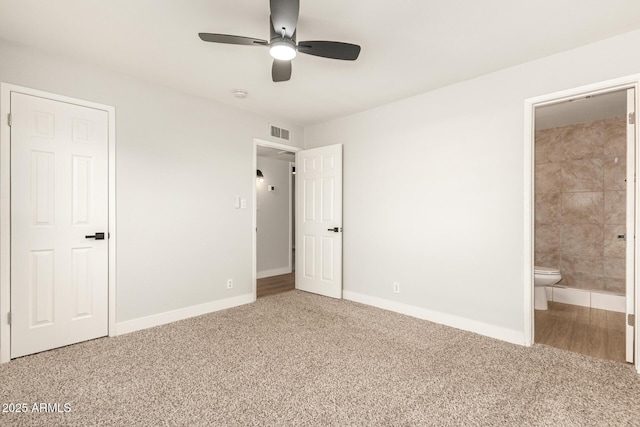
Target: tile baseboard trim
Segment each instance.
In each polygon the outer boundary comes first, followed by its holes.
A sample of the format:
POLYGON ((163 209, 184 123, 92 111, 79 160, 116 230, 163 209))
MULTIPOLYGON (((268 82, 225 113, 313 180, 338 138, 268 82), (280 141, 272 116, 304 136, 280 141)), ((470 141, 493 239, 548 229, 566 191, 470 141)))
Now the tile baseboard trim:
POLYGON ((183 308, 153 315, 121 322, 116 323, 116 335, 121 335, 170 323, 234 307, 254 302, 255 298, 253 293, 234 297, 183 308))
POLYGON ((489 324, 458 316, 398 302, 349 291, 344 290, 343 295, 344 299, 372 306, 386 310, 406 315, 420 319, 475 333, 496 339, 519 345, 525 345, 525 341, 524 332, 489 324))
POLYGON ((625 296, 572 288, 554 287, 546 287, 547 296, 549 301, 594 308, 599 309, 624 313, 626 312, 626 298, 625 296))
POLYGON ((292 269, 288 267, 281 267, 281 268, 259 271, 257 273, 257 279, 259 279, 280 275, 287 274, 292 272, 292 269))

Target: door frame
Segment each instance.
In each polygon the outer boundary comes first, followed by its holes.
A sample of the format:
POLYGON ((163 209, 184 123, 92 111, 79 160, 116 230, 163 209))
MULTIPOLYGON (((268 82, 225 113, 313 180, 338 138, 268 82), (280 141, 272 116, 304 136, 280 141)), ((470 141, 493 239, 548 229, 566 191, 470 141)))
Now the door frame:
MULTIPOLYGON (((534 186, 534 153, 535 131, 534 127, 535 117, 535 107, 558 103, 574 98, 589 95, 593 95, 635 88, 635 139, 636 147, 634 156, 636 172, 639 166, 640 150, 637 145, 640 140, 640 126, 638 120, 640 105, 640 74, 633 75, 587 85, 526 99, 524 104, 524 207, 524 329, 525 345, 530 346, 534 344, 534 288, 533 283, 535 218, 534 217, 535 201, 534 186)), ((638 314, 640 306, 640 300, 638 292, 639 239, 634 239, 633 246, 633 266, 635 273, 633 286, 635 290, 633 300, 634 313, 638 314)), ((634 327, 634 364, 640 374, 640 366, 638 354, 640 337, 637 316, 634 327)), ((635 201, 635 217, 633 222, 635 231, 640 230, 639 211, 637 203, 640 199, 640 186, 635 182, 633 194, 635 201)))
MULTIPOLYGON (((257 187, 255 174, 257 169, 257 147, 259 146, 294 152, 302 151, 302 148, 275 142, 254 138, 253 141, 253 158, 252 181, 252 247, 252 275, 253 301, 257 300, 257 208, 257 187)), ((293 245, 292 238, 292 228, 294 225, 292 222, 292 207, 291 203, 292 197, 291 193, 292 189, 292 174, 289 172, 289 208, 288 212, 289 218, 289 238, 288 259, 289 267, 293 269, 292 260, 292 249, 293 245)))
POLYGON ((11 252, 11 226, 10 221, 11 211, 10 184, 11 176, 10 137, 10 127, 8 121, 8 115, 11 109, 10 94, 13 92, 105 111, 108 116, 108 229, 109 234, 108 243, 108 336, 116 336, 116 185, 116 144, 115 107, 7 83, 0 81, 0 200, 2 201, 0 209, 0 363, 10 362, 10 341, 11 328, 8 317, 10 310, 11 280, 10 270, 11 252))

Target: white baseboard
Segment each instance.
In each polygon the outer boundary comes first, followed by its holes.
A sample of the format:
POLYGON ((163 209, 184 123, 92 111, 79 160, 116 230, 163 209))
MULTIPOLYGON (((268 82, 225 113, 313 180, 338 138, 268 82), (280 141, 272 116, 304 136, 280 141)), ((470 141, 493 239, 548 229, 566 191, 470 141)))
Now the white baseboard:
POLYGON ((591 306, 591 292, 589 291, 577 289, 567 288, 554 287, 552 290, 552 301, 567 304, 589 307, 591 306))
POLYGON ((116 335, 121 335, 145 329, 170 323, 181 320, 214 312, 254 302, 255 298, 253 293, 230 298, 178 309, 167 312, 121 322, 118 322, 116 326, 116 335))
POLYGON ((257 279, 259 279, 280 275, 287 274, 292 272, 292 269, 289 267, 283 267, 281 268, 274 269, 259 271, 257 273, 257 279))
POLYGON ((626 297, 624 296, 617 295, 592 292, 591 297, 591 307, 600 309, 619 312, 626 313, 626 297))
POLYGON ((344 290, 343 293, 343 298, 349 300, 410 316, 440 324, 475 333, 519 345, 525 345, 525 339, 523 331, 513 330, 465 318, 406 304, 349 291, 344 290))
POLYGON ((580 289, 557 287, 546 287, 548 299, 550 301, 599 309, 624 313, 626 312, 626 296, 580 289))

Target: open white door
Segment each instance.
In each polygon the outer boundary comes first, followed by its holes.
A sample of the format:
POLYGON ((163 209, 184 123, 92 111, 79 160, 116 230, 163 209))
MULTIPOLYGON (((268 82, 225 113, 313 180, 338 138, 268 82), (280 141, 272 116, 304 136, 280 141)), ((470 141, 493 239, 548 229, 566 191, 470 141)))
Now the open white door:
POLYGON ((11 92, 11 103, 11 347, 10 354, 12 358, 107 335, 108 325, 108 112, 20 93, 11 92))
POLYGON ((635 89, 627 89, 627 128, 626 132, 627 138, 627 176, 626 237, 626 275, 625 279, 626 285, 626 337, 625 341, 626 347, 626 361, 630 363, 634 363, 634 340, 635 334, 634 332, 635 294, 635 184, 636 165, 635 163, 635 89))
POLYGON ((296 255, 296 266, 295 281, 297 289, 335 298, 342 298, 342 145, 338 144, 319 148, 301 151, 296 153, 296 255))

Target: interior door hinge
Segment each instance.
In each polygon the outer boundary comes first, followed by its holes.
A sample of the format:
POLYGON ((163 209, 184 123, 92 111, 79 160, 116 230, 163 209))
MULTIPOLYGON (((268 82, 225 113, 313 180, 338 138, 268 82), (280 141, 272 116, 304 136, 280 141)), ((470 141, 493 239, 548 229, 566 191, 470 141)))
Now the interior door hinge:
POLYGON ((11 324, 11 312, 8 312, 7 315, 7 321, 10 326, 11 324))
POLYGON ((628 123, 631 124, 635 124, 635 112, 630 112, 628 115, 628 123))
POLYGON ((628 322, 627 322, 629 326, 635 326, 635 314, 628 314, 628 322))
POLYGON ((12 124, 12 115, 10 112, 8 115, 8 126, 10 126, 11 128, 12 124))

